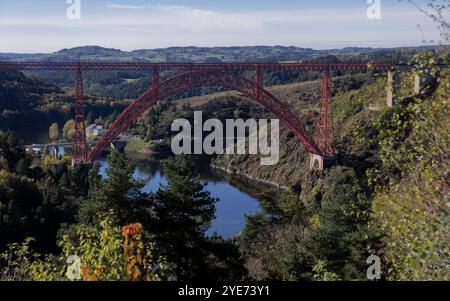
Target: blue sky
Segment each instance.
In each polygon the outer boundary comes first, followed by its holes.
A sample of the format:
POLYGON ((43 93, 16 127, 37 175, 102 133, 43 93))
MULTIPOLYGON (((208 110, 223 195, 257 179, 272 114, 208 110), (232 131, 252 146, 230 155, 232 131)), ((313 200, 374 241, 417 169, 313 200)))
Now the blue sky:
MULTIPOLYGON (((439 35, 435 24, 405 0, 381 0, 381 20, 369 20, 367 16, 368 2, 377 0, 304 1, 300 0, 279 0, 275 1, 259 0, 183 0, 130 0, 81 0, 81 20, 68 20, 66 13, 70 0, 1 0, 0 5, 0 52, 52 52, 60 49, 84 45, 97 45, 125 50, 174 46, 231 46, 254 45, 278 45, 308 47, 319 49, 355 46, 386 47, 422 45, 422 34, 428 40, 439 40, 439 35)), ((424 0, 415 0, 424 7, 424 0)))

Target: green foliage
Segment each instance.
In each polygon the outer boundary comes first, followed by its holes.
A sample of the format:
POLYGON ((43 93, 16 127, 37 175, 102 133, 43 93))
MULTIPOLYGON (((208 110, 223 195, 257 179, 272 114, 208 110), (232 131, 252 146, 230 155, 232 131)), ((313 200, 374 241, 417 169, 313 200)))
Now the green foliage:
POLYGON ((106 171, 107 179, 101 180, 98 174, 99 170, 98 164, 89 172, 89 183, 90 189, 88 198, 81 200, 78 213, 78 222, 88 224, 95 224, 99 222, 97 218, 98 214, 112 209, 119 225, 127 224, 132 222, 141 221, 146 215, 144 208, 147 202, 145 196, 140 191, 143 185, 141 182, 134 180, 132 176, 134 168, 128 161, 125 155, 113 150, 107 160, 109 167, 106 171))
MULTIPOLYGON (((102 214, 99 216, 100 224, 96 227, 92 227, 81 224, 76 226, 75 230, 77 238, 75 241, 66 236, 59 242, 62 252, 59 256, 49 255, 43 260, 35 260, 30 267, 30 273, 34 280, 77 280, 68 278, 69 269, 67 260, 70 256, 77 255, 80 261, 78 280, 92 280, 98 281, 113 280, 132 280, 127 268, 128 263, 122 236, 118 227, 113 224, 112 210, 107 214, 102 214)), ((160 277, 163 273, 165 263, 162 258, 154 258, 152 254, 152 245, 147 243, 146 247, 138 235, 136 247, 141 249, 140 253, 145 250, 141 268, 142 279, 147 280, 160 280, 160 277)))
POLYGON ((193 162, 184 157, 176 157, 165 162, 164 172, 168 179, 168 187, 162 187, 154 194, 147 195, 140 192, 141 183, 132 178, 134 168, 123 154, 113 151, 108 158, 109 167, 106 172, 108 177, 102 180, 99 174, 99 167, 96 163, 90 171, 88 176, 89 188, 88 197, 81 200, 78 212, 78 224, 70 227, 61 232, 68 241, 78 242, 77 228, 81 226, 97 227, 101 221, 97 215, 110 210, 114 213, 114 224, 121 225, 136 222, 141 223, 144 227, 143 237, 155 242, 156 251, 155 256, 167 258, 168 266, 164 279, 210 279, 209 277, 226 280, 242 277, 243 271, 239 259, 240 254, 234 244, 216 237, 210 239, 205 236, 205 232, 208 228, 211 220, 214 216, 214 201, 204 189, 195 170, 193 162))
MULTIPOLYGON (((397 108, 393 114, 382 116, 379 125, 389 125, 386 130, 380 131, 379 136, 381 166, 370 170, 371 182, 377 192, 374 197, 374 216, 385 234, 386 254, 385 258, 390 267, 388 274, 389 279, 439 280, 448 279, 450 251, 448 244, 448 230, 450 223, 449 213, 448 177, 450 161, 448 153, 450 138, 450 130, 448 119, 450 112, 448 93, 450 85, 447 67, 439 75, 437 88, 433 95, 424 99, 416 99, 397 108)), ((424 56, 422 63, 428 64, 430 57, 424 56)))
POLYGON ((26 156, 24 148, 20 146, 17 140, 11 131, 6 133, 0 131, 0 157, 4 160, 2 165, 5 170, 15 171, 20 160, 25 160, 29 165, 31 160, 29 156, 26 156))
POLYGON ((22 73, 15 71, 0 71, 0 113, 4 110, 16 111, 21 110, 27 110, 32 108, 41 104, 42 100, 39 96, 45 93, 57 93, 61 91, 59 88, 54 85, 45 83, 34 78, 27 77, 22 73))
POLYGON ((43 223, 39 218, 45 217, 37 213, 42 210, 40 210, 43 203, 43 198, 36 185, 31 179, 2 170, 0 173, 0 236, 1 238, 0 243, 2 247, 7 243, 17 241, 24 238, 24 235, 29 235, 29 233, 35 233, 37 227, 42 229, 43 223))
POLYGON ((337 274, 327 271, 325 267, 326 265, 324 261, 323 260, 319 260, 313 268, 314 276, 313 275, 314 280, 323 281, 333 281, 340 280, 340 279, 337 274))
POLYGON ((374 247, 378 247, 377 237, 369 230, 369 219, 371 211, 371 204, 353 171, 337 167, 325 180, 321 208, 317 214, 318 221, 310 226, 304 242, 304 250, 310 254, 314 261, 323 260, 327 263, 327 269, 345 280, 356 279, 364 279, 366 268, 365 259, 370 255, 368 251, 374 247))
POLYGON ((65 123, 65 124, 63 128, 63 137, 68 141, 73 141, 73 140, 75 136, 75 120, 71 119, 65 123))
POLYGON ((32 252, 30 248, 30 243, 35 239, 27 238, 23 244, 15 243, 9 244, 7 250, 1 253, 0 254, 0 281, 27 281, 32 280, 31 276, 29 273, 31 266, 38 256, 38 254, 32 252))
POLYGON ((174 264, 175 275, 178 280, 184 280, 203 277, 201 270, 206 268, 205 236, 204 232, 208 229, 214 216, 215 209, 214 204, 216 200, 211 197, 209 192, 205 191, 196 171, 194 163, 185 156, 177 156, 164 162, 164 172, 168 180, 168 185, 159 189, 154 196, 153 205, 154 216, 153 233, 159 243, 161 249, 170 263, 174 264))
POLYGON ((252 216, 247 218, 247 224, 239 239, 241 252, 246 259, 246 266, 249 271, 249 276, 257 280, 271 279, 290 280, 309 280, 364 279, 366 275, 366 266, 365 262, 370 250, 377 250, 379 246, 379 238, 370 228, 370 220, 371 204, 363 189, 363 184, 356 176, 352 169, 340 167, 335 167, 330 170, 314 191, 318 196, 311 194, 310 199, 302 200, 292 195, 286 195, 277 202, 279 209, 267 207, 268 212, 252 216), (321 200, 319 208, 315 203, 316 196, 321 200))
POLYGON ((26 154, 22 147, 15 140, 11 134, 0 133, 0 156, 3 165, 0 171, 0 249, 7 245, 6 244, 23 240, 30 235, 36 238, 35 246, 40 251, 50 251, 56 248, 56 234, 61 224, 73 222, 76 209, 75 199, 83 194, 86 190, 86 184, 78 179, 86 176, 81 170, 69 168, 71 161, 54 159, 50 157, 45 157, 39 166, 32 166, 32 159, 30 154, 26 154))
POLYGON ((57 123, 54 123, 50 126, 49 131, 49 137, 51 141, 57 141, 59 137, 59 127, 57 123))

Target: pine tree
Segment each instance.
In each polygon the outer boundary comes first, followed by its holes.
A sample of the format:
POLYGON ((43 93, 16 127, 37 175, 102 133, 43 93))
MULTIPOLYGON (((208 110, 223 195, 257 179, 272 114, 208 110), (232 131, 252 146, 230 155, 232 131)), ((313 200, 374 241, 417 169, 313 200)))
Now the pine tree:
POLYGON ((206 268, 205 232, 209 227, 211 221, 214 217, 216 200, 205 190, 196 171, 194 163, 185 156, 178 156, 165 162, 164 171, 168 181, 168 185, 159 189, 154 196, 154 210, 155 218, 152 228, 157 241, 170 262, 175 265, 175 273, 178 280, 197 279, 202 278, 202 273, 206 268))
POLYGON ((116 151, 112 151, 107 160, 110 167, 106 170, 107 178, 101 181, 98 175, 99 168, 96 164, 89 174, 89 197, 85 200, 81 201, 78 216, 79 222, 95 224, 100 221, 97 219, 98 213, 112 210, 119 226, 139 221, 143 218, 143 208, 148 204, 148 200, 140 190, 143 184, 133 179, 133 175, 134 167, 129 163, 124 155, 116 151))
POLYGON ((364 192, 353 170, 341 167, 337 167, 330 172, 330 176, 325 179, 325 189, 320 210, 318 211, 316 227, 311 225, 309 235, 304 242, 304 249, 308 252, 302 256, 310 255, 314 260, 315 264, 322 260, 327 270, 337 275, 343 280, 365 279, 365 273, 367 266, 365 262, 370 253, 370 249, 379 247, 379 237, 369 229, 369 220, 371 209, 370 201, 364 192))

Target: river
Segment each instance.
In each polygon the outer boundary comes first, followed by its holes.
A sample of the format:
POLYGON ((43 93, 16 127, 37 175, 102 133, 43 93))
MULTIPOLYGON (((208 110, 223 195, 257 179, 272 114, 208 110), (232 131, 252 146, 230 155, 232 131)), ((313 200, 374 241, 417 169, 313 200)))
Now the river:
MULTIPOLYGON (((204 165, 199 169, 201 182, 205 185, 205 190, 209 191, 212 197, 217 198, 216 209, 216 216, 207 232, 208 236, 216 233, 227 239, 235 237, 244 227, 246 222, 245 215, 254 214, 260 210, 259 203, 255 196, 250 195, 249 189, 244 193, 243 186, 250 186, 247 180, 236 177, 229 176, 220 171, 216 171, 204 165), (241 184, 240 188, 235 187, 241 184)), ((161 161, 151 158, 138 161, 135 168, 133 176, 136 179, 142 180, 146 183, 142 190, 144 192, 155 192, 159 189, 161 185, 167 185, 167 180, 164 174, 161 161)), ((105 159, 99 161, 101 165, 100 174, 105 178, 108 165, 105 159)))
MULTIPOLYGON (((205 185, 205 190, 209 191, 212 197, 217 198, 215 218, 207 232, 207 236, 216 233, 227 239, 232 238, 239 234, 244 227, 246 222, 245 216, 257 213, 260 209, 259 203, 257 198, 259 193, 263 190, 269 188, 267 185, 239 176, 229 175, 219 170, 215 170, 205 163, 199 166, 200 179, 205 185)), ((142 190, 144 192, 156 192, 161 185, 167 185, 167 180, 164 174, 161 160, 149 157, 143 158, 132 158, 136 166, 133 175, 134 179, 144 180, 145 185, 142 190)), ((105 178, 108 164, 105 158, 100 161, 100 175, 105 178)), ((58 154, 63 154, 64 150, 60 146, 58 154)))

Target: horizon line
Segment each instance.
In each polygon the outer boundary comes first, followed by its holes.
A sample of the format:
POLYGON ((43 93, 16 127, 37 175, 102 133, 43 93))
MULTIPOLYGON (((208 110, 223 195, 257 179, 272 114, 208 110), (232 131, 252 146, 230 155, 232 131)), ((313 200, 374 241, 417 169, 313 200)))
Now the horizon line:
POLYGON ((331 48, 324 48, 304 47, 292 45, 281 45, 277 44, 271 45, 266 44, 252 45, 243 45, 221 46, 197 46, 193 45, 183 46, 173 46, 150 48, 141 48, 129 50, 125 50, 118 48, 101 46, 99 45, 86 45, 76 46, 68 48, 61 48, 57 50, 46 52, 12 52, 10 51, 4 52, 0 50, 0 54, 27 54, 31 55, 36 54, 54 54, 59 52, 63 50, 72 50, 78 48, 94 47, 98 47, 103 49, 116 50, 122 52, 128 52, 130 53, 135 51, 150 50, 161 50, 173 48, 210 48, 208 49, 217 48, 239 48, 262 47, 280 47, 287 48, 310 49, 316 51, 345 50, 349 48, 372 49, 376 50, 379 49, 387 49, 410 48, 437 47, 448 46, 435 43, 436 44, 431 44, 415 45, 411 44, 406 46, 394 46, 390 47, 384 46, 350 46, 331 48))

